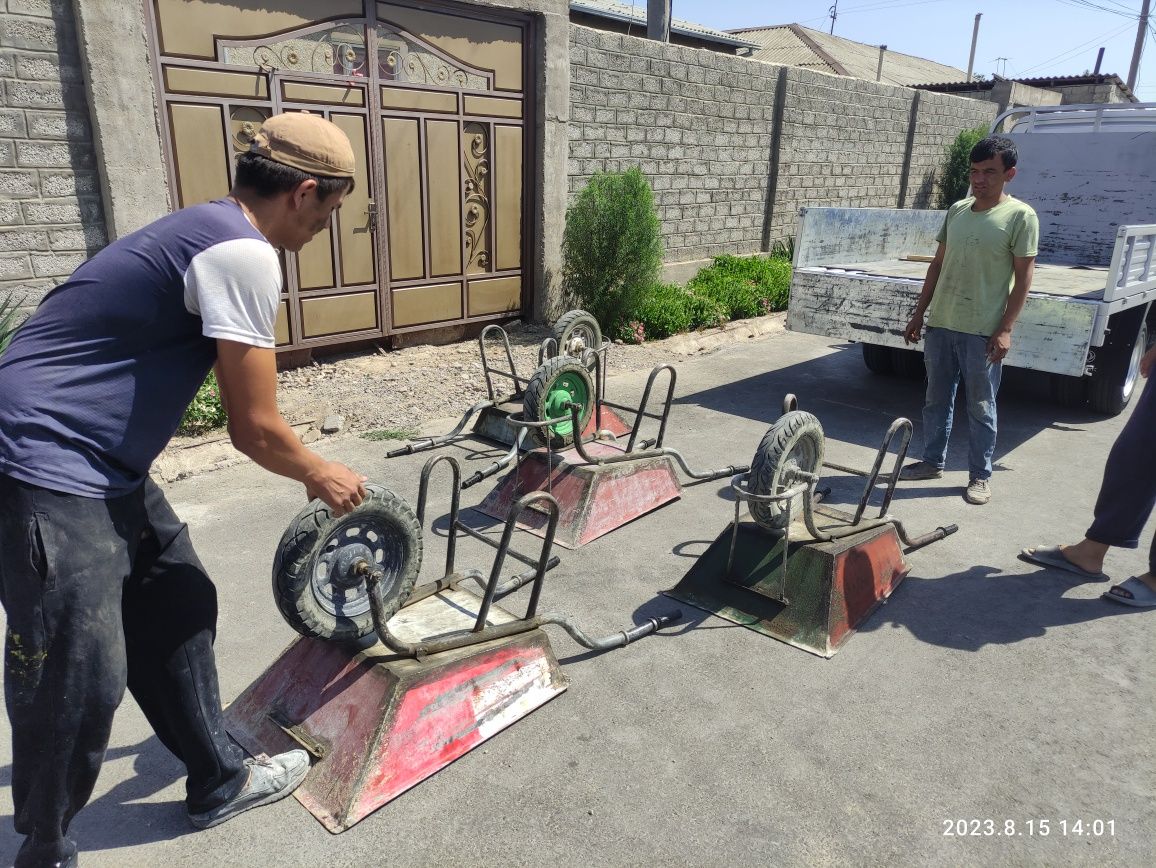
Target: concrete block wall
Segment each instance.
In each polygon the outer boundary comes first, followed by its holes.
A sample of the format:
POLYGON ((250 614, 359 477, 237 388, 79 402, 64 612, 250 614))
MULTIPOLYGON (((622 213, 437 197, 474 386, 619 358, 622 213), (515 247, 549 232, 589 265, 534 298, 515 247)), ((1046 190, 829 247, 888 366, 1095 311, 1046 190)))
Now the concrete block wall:
POLYGON ((31 310, 49 289, 63 281, 80 263, 106 243, 96 163, 77 42, 73 8, 70 0, 0 0, 0 267, 0 299, 16 295, 25 309, 31 310))
POLYGON ((772 146, 775 77, 759 73, 772 68, 740 58, 572 25, 570 32, 570 131, 569 188, 572 199, 596 171, 620 171, 638 165, 651 182, 663 230, 668 261, 700 259, 724 252, 757 252, 762 240, 772 146))
POLYGON ((897 207, 913 96, 909 89, 825 74, 793 67, 787 73, 778 156, 778 177, 769 238, 780 239, 795 235, 799 208, 808 206, 897 207))
POLYGON ((595 172, 640 167, 653 186, 669 264, 716 255, 764 251, 795 234, 800 206, 886 207, 933 207, 936 176, 948 145, 965 128, 989 124, 997 112, 993 104, 949 95, 922 93, 909 89, 653 42, 647 39, 571 26, 571 98, 569 185, 571 201, 595 172), (776 97, 781 104, 781 122, 776 130, 776 97))
POLYGON ((961 98, 953 95, 924 91, 919 93, 919 103, 914 125, 912 154, 908 174, 908 182, 905 200, 900 207, 936 208, 938 200, 937 179, 948 149, 960 131, 980 127, 989 128, 999 112, 998 104, 981 100, 961 98))

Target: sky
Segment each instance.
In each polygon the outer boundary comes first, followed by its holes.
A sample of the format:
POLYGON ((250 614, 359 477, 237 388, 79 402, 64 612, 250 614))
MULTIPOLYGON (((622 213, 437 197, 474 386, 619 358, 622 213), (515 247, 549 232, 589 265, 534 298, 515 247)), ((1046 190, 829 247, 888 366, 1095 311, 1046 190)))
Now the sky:
MULTIPOLYGON (((1099 46, 1106 49, 1100 72, 1115 73, 1126 82, 1136 37, 1141 0, 870 0, 838 0, 834 34, 870 45, 886 44, 888 49, 932 60, 966 70, 975 15, 982 12, 974 67, 976 74, 1034 77, 1084 74, 1093 70, 1099 46)), ((673 0, 673 17, 724 30, 746 27, 795 23, 828 32, 831 25, 829 10, 837 0, 673 0)), ((1153 2, 1136 90, 1139 99, 1156 103, 1156 2, 1153 2)), ((646 0, 632 0, 645 10, 646 0)))

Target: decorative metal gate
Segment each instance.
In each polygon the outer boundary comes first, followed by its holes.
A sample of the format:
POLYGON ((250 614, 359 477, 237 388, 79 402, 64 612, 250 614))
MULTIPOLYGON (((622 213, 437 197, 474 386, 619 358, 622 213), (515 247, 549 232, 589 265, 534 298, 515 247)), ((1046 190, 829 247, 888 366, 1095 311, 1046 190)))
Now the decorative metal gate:
POLYGON ((357 158, 356 187, 330 225, 298 254, 284 253, 285 286, 277 329, 277 345, 283 349, 349 342, 436 327, 508 317, 519 312, 530 291, 525 279, 528 98, 526 68, 530 21, 514 17, 493 17, 446 4, 348 0, 325 3, 326 21, 310 18, 323 4, 300 0, 232 0, 210 4, 201 0, 149 0, 157 77, 163 91, 165 136, 174 204, 183 207, 223 196, 233 181, 233 155, 245 150, 264 118, 279 111, 311 111, 330 119, 348 134, 357 158))

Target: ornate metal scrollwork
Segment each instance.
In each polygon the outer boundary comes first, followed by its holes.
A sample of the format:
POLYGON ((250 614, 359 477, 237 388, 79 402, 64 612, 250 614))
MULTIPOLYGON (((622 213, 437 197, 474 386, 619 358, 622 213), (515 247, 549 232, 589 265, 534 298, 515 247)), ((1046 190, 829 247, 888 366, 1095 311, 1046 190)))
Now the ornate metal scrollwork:
POLYGON ((248 151, 254 136, 262 124, 269 116, 270 112, 264 109, 242 106, 236 106, 231 109, 230 116, 232 136, 231 134, 231 142, 233 150, 238 153, 248 151))
POLYGON ((225 43, 220 54, 226 64, 241 66, 254 66, 264 70, 273 70, 363 76, 367 75, 365 28, 359 23, 341 22, 330 28, 273 42, 258 44, 230 45, 225 43))
POLYGON ((464 233, 467 263, 466 272, 488 271, 490 267, 490 257, 488 235, 491 208, 490 193, 488 128, 480 123, 466 123, 463 128, 466 144, 463 155, 465 172, 464 193, 464 233))
POLYGON ((454 63, 440 56, 403 33, 383 25, 378 25, 379 44, 378 53, 379 74, 384 80, 447 87, 471 89, 490 89, 490 80, 487 75, 454 63))

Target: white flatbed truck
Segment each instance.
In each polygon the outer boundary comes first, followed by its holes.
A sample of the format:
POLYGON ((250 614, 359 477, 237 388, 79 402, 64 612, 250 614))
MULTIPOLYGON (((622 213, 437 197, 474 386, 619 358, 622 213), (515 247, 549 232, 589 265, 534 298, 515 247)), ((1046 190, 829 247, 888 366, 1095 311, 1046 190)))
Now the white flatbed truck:
MULTIPOLYGON (((1098 412, 1117 414, 1126 407, 1137 388, 1140 359, 1156 327, 1156 187, 1156 104, 1122 104, 1020 108, 999 115, 992 127, 1017 142, 1020 166, 1007 191, 1036 208, 1040 221, 1040 245, 1031 292, 1015 328, 1006 365, 1050 373, 1053 397, 1068 405, 1088 405, 1098 412)), ((796 238, 787 328, 860 343, 867 368, 879 373, 912 373, 922 369, 921 355, 904 344, 903 331, 918 297, 944 216, 944 211, 860 208, 803 208, 796 238)))

